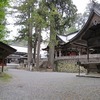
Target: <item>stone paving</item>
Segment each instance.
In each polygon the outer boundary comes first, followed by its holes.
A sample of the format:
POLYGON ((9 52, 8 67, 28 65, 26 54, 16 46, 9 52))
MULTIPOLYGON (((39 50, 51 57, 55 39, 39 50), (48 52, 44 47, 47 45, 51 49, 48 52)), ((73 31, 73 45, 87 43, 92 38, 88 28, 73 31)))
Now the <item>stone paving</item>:
POLYGON ((76 77, 76 74, 69 73, 65 73, 47 72, 32 72, 21 70, 13 69, 9 69, 8 73, 9 73, 14 77, 8 82, 1 82, 0 80, 0 100, 100 100, 100 79, 98 78, 92 78, 80 77, 76 77))

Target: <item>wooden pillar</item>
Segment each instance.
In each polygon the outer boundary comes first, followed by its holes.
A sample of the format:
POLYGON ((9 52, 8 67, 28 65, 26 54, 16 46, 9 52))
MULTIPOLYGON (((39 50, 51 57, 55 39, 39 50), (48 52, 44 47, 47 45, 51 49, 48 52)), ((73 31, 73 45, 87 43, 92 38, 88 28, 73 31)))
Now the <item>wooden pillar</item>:
POLYGON ((81 51, 81 56, 82 54, 82 47, 80 53, 81 51))
POLYGON ((61 57, 61 50, 59 50, 59 57, 61 57))
POLYGON ((78 69, 78 76, 80 76, 81 70, 80 71, 81 63, 78 59, 77 63, 78 69))
POLYGON ((89 63, 89 48, 87 46, 87 60, 89 63))
POLYGON ((4 58, 2 58, 2 70, 0 71, 4 72, 4 58))
POLYGON ((80 71, 81 73, 80 68, 80 60, 78 65, 79 71, 79 77, 80 75, 80 71))
MULTIPOLYGON (((89 62, 89 48, 87 46, 87 62, 89 62)), ((88 63, 87 69, 87 73, 85 74, 89 74, 89 65, 88 63)))
POLYGON ((80 57, 81 53, 79 50, 79 55, 80 57))

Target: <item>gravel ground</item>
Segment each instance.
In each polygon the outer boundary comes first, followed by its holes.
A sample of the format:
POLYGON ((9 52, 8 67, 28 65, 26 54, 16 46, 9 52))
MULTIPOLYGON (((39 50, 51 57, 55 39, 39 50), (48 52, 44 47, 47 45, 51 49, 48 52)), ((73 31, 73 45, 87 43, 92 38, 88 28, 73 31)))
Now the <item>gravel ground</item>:
POLYGON ((13 69, 9 69, 8 73, 12 74, 13 78, 8 82, 1 82, 0 80, 0 100, 100 100, 100 78, 92 78, 80 77, 76 77, 76 74, 69 73, 65 73, 47 72, 32 72, 21 70, 13 69))

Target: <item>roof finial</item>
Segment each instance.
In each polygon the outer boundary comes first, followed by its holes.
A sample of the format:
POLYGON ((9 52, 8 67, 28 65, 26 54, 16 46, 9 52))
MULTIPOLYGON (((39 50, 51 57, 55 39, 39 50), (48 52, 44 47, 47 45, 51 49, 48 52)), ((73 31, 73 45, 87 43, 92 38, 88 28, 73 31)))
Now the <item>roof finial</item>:
POLYGON ((95 0, 92 0, 92 3, 95 3, 95 0))
POLYGON ((91 1, 89 2, 94 4, 95 2, 95 0, 89 0, 91 1))
POLYGON ((95 0, 90 0, 92 4, 92 6, 93 8, 96 4, 95 0))

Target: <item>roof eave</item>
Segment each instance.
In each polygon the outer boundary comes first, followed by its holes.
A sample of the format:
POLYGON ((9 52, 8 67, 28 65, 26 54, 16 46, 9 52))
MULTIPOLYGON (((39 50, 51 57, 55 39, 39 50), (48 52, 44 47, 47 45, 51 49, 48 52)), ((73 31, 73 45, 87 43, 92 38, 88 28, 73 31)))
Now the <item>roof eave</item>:
POLYGON ((88 19, 86 23, 84 24, 83 28, 79 31, 77 35, 70 40, 70 42, 74 42, 75 40, 79 39, 81 35, 83 35, 84 32, 87 31, 88 28, 87 28, 89 25, 92 19, 94 14, 95 14, 94 9, 92 9, 88 19))

